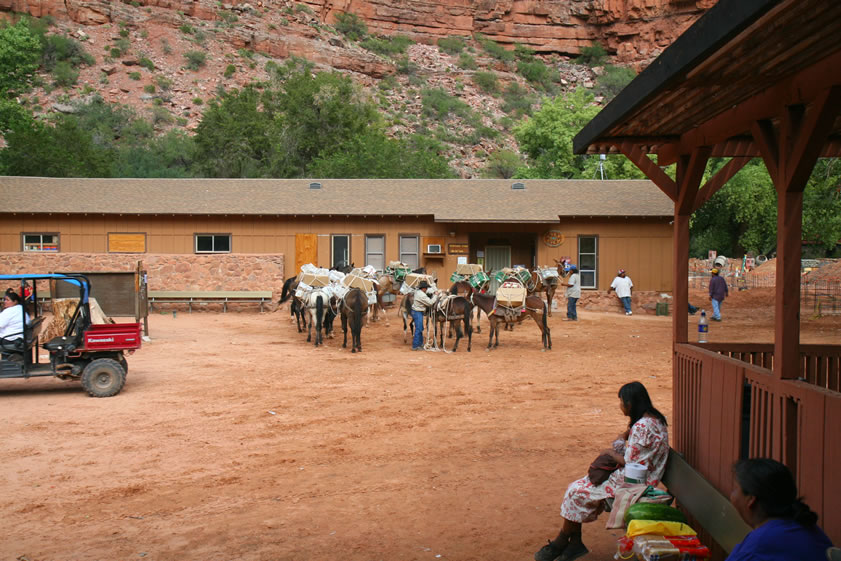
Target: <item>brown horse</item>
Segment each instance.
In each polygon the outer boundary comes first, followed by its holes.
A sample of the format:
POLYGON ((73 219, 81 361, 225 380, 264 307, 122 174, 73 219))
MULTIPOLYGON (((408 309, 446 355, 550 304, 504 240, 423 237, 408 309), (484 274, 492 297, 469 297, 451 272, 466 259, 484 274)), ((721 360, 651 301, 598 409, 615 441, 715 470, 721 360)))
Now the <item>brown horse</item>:
POLYGON ((361 334, 364 318, 367 314, 368 310, 368 302, 366 293, 358 288, 351 288, 345 295, 340 304, 342 329, 344 334, 343 348, 346 348, 347 342, 348 322, 350 322, 350 328, 352 336, 352 353, 361 352, 361 334))
POLYGON ((458 343, 463 336, 462 329, 462 323, 464 327, 464 332, 468 339, 467 351, 470 352, 472 341, 472 328, 470 324, 470 319, 473 306, 467 298, 453 294, 447 295, 441 294, 441 299, 432 307, 431 318, 434 328, 434 336, 440 334, 439 348, 444 348, 444 322, 450 322, 450 328, 455 328, 456 336, 453 352, 457 351, 458 343))
POLYGON ((528 284, 527 288, 529 292, 537 294, 541 292, 545 293, 548 307, 548 316, 552 317, 552 302, 559 283, 558 281, 558 277, 552 277, 544 280, 539 270, 534 270, 531 274, 531 279, 528 284))
POLYGON ((520 310, 506 309, 497 306, 496 298, 491 296, 478 293, 474 293, 471 298, 471 302, 476 306, 482 309, 489 318, 490 330, 488 350, 498 346, 498 323, 520 323, 528 317, 532 318, 541 330, 543 350, 551 349, 551 342, 550 331, 547 320, 547 305, 540 297, 532 295, 527 296, 524 307, 520 310), (496 339, 494 344, 495 335, 496 339))
MULTIPOLYGON (((383 315, 388 323, 384 305, 384 295, 389 294, 398 295, 402 283, 396 282, 392 273, 381 274, 376 280, 377 298, 377 304, 373 306, 372 315, 372 321, 378 321, 378 311, 382 311, 383 315)), ((423 266, 412 271, 412 273, 421 274, 426 274, 426 270, 423 266)))

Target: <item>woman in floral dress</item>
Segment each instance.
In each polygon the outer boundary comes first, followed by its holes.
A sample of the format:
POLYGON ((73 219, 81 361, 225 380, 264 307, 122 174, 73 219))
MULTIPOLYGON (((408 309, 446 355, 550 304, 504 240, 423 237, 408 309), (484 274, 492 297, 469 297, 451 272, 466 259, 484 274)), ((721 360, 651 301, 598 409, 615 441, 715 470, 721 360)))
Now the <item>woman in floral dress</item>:
POLYGON ((614 444, 614 448, 605 452, 610 455, 620 467, 616 470, 601 485, 593 485, 588 476, 573 482, 568 487, 561 506, 563 525, 559 535, 535 554, 535 561, 571 561, 587 554, 588 550, 582 542, 581 533, 582 523, 594 521, 603 510, 605 498, 615 497, 615 491, 624 481, 624 466, 628 463, 638 463, 647 466, 647 485, 657 486, 664 472, 669 452, 669 444, 666 418, 653 406, 646 388, 639 381, 623 385, 618 394, 620 411, 630 418, 628 428, 614 444))

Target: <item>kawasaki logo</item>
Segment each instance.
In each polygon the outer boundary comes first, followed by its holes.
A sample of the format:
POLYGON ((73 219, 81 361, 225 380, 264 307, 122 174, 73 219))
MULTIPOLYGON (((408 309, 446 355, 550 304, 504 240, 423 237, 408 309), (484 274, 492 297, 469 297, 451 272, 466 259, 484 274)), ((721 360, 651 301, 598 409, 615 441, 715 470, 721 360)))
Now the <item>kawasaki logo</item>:
POLYGON ((88 341, 91 343, 100 343, 109 342, 113 342, 116 340, 112 337, 107 337, 109 338, 96 339, 90 338, 88 341))

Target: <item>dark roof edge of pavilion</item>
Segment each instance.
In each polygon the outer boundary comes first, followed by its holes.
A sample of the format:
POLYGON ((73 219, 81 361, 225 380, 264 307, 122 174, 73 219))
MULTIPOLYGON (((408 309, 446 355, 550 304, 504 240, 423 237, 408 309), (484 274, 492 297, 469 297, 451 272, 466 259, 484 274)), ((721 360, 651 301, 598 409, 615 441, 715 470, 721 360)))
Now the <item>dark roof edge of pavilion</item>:
POLYGON ((702 16, 623 90, 573 138, 573 150, 574 154, 584 154, 592 143, 616 123, 645 103, 661 90, 684 78, 686 73, 780 2, 780 0, 739 0, 731 2, 721 0, 702 16))

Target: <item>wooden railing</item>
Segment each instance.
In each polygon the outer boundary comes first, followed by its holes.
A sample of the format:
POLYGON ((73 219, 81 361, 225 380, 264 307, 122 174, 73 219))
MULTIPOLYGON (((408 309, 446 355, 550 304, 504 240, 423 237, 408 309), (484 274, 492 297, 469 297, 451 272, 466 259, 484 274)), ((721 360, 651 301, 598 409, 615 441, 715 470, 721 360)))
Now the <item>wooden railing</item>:
MULTIPOLYGON (((800 346, 800 377, 803 382, 823 388, 841 392, 841 346, 835 345, 823 345, 808 344, 800 346)), ((701 347, 735 359, 773 371, 774 345, 758 343, 708 343, 701 347)))
POLYGON ((733 484, 731 466, 738 459, 748 457, 770 457, 785 463, 795 474, 800 492, 820 517, 819 522, 835 543, 841 540, 841 478, 836 476, 841 460, 841 394, 838 390, 841 347, 822 345, 801 345, 801 380, 778 380, 773 374, 773 344, 724 344, 712 343, 703 345, 675 344, 673 392, 674 396, 673 447, 684 455, 688 462, 724 494, 729 494, 733 484))

